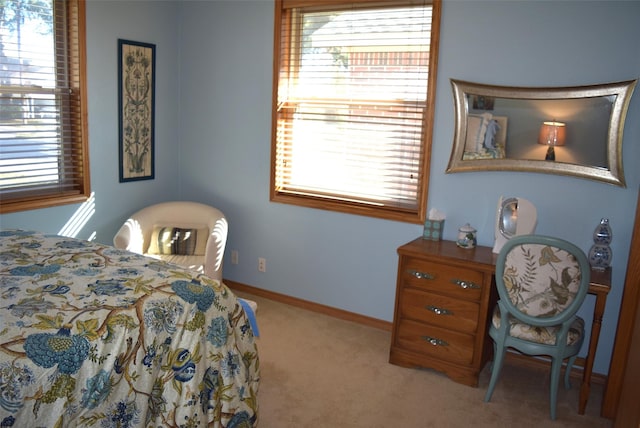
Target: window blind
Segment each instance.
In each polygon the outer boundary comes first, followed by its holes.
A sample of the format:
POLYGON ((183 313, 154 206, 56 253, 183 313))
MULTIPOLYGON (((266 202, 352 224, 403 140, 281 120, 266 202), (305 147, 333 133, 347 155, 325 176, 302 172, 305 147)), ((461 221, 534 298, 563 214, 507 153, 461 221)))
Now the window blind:
POLYGON ((1 15, 0 42, 0 195, 2 212, 7 212, 82 201, 89 195, 89 178, 86 133, 86 106, 84 88, 84 0, 59 1, 45 0, 41 1, 10 1, 4 4, 1 15))
POLYGON ((275 108, 275 156, 273 168, 273 191, 276 198, 280 195, 336 202, 349 205, 422 215, 424 194, 427 177, 425 171, 430 143, 427 133, 429 101, 429 81, 433 6, 424 2, 407 4, 400 2, 382 4, 331 2, 284 2, 281 14, 277 100, 275 108))

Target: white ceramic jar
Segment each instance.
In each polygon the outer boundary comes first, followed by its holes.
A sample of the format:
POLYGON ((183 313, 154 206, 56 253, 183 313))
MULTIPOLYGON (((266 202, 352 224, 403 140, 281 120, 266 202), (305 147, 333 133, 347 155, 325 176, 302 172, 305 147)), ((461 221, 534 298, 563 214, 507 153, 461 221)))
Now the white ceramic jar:
POLYGON ((476 233, 477 231, 467 222, 465 225, 459 228, 458 237, 456 244, 460 247, 469 249, 475 247, 477 242, 476 233))

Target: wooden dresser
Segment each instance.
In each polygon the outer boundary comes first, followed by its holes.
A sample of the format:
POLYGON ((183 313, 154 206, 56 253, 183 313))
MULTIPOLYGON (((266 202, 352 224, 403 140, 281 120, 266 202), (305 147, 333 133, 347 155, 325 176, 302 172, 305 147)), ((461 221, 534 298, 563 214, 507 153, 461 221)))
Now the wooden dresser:
POLYGON ((398 248, 399 259, 394 319, 389 363, 407 367, 421 367, 434 369, 444 373, 456 382, 472 386, 478 386, 478 375, 492 354, 493 346, 488 334, 488 314, 494 307, 497 294, 494 281, 495 257, 491 248, 479 246, 473 249, 461 249, 453 241, 432 241, 419 238, 398 248))

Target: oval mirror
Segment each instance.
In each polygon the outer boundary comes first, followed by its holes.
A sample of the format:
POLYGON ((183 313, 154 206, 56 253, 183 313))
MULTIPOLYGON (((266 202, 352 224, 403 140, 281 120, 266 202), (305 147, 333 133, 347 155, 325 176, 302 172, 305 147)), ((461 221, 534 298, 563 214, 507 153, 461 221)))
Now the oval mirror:
POLYGON ((505 238, 510 239, 516 235, 517 227, 517 213, 518 201, 514 198, 508 198, 503 201, 500 208, 500 212, 498 213, 499 223, 499 231, 505 238))
POLYGON ((625 183, 622 162, 622 137, 627 109, 637 80, 589 86, 549 88, 537 88, 496 86, 451 79, 455 110, 455 125, 454 144, 446 173, 459 172, 501 170, 551 173, 597 180, 624 187, 625 183))

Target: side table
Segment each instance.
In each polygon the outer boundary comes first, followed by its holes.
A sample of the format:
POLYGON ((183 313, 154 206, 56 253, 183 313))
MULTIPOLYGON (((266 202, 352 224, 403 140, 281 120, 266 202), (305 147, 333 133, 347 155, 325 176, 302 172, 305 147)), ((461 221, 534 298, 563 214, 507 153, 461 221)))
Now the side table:
POLYGON ((603 271, 600 271, 592 269, 590 281, 589 294, 595 295, 596 299, 590 337, 588 353, 585 360, 582 383, 579 398, 579 414, 584 414, 590 391, 591 378, 594 360, 597 348, 607 296, 611 288, 611 282, 612 270, 610 266, 603 271))

